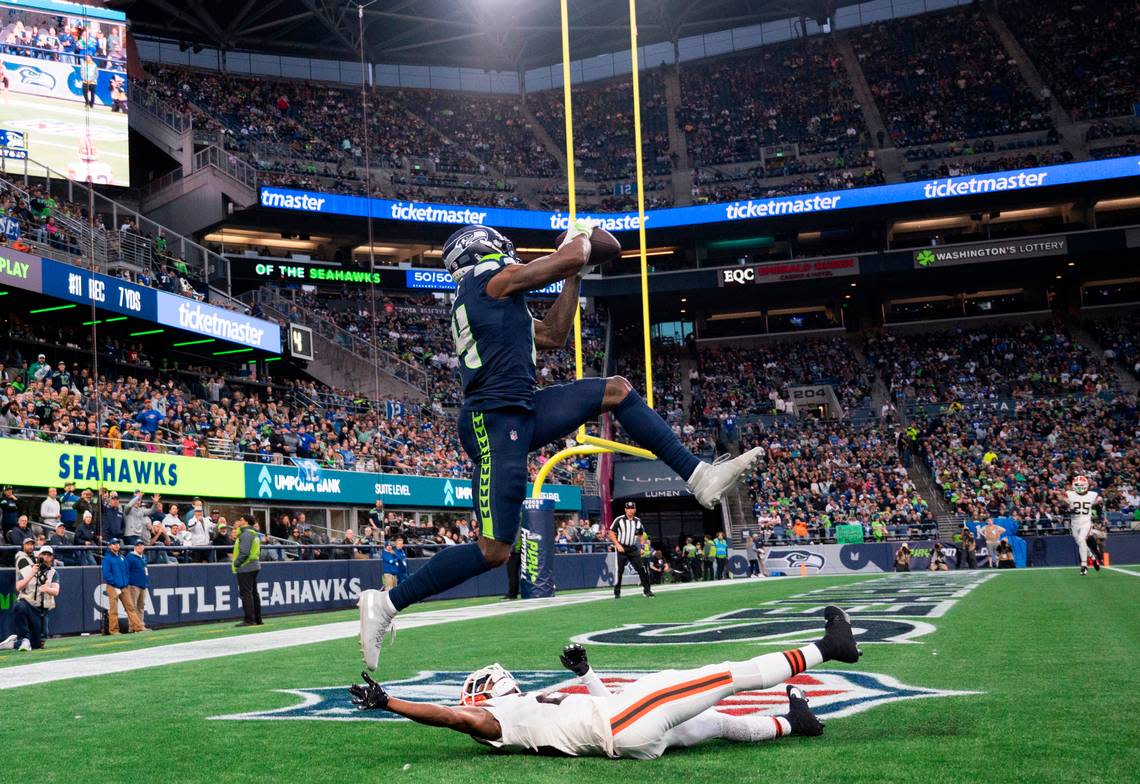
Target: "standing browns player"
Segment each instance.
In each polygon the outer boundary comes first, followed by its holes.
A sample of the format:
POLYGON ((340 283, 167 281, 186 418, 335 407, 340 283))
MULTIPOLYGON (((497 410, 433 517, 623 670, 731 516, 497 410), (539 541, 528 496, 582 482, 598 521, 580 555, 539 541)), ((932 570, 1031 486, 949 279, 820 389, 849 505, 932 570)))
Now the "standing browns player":
POLYGON ((511 241, 493 228, 471 224, 454 233, 444 245, 443 262, 457 284, 450 321, 465 398, 459 417, 459 439, 474 465, 473 498, 482 537, 478 542, 444 548, 410 578, 391 591, 364 590, 360 596, 360 643, 366 668, 378 667, 381 645, 398 611, 507 562, 520 525, 521 506, 527 490, 527 454, 572 432, 601 413, 612 412, 635 443, 652 452, 687 482, 690 491, 705 508, 713 509, 727 490, 758 461, 762 449, 753 449, 734 459, 714 464, 701 461, 680 443, 668 425, 652 410, 624 377, 594 378, 536 389, 536 348, 559 349, 565 344, 578 306, 581 279, 595 264, 606 263, 620 256, 620 244, 591 221, 577 221, 553 254, 521 264, 511 241), (542 321, 535 320, 526 305, 526 294, 562 280, 564 288, 542 321), (599 246, 592 259, 592 239, 599 246))
MULTIPOLYGON (((1093 527, 1092 513, 1100 504, 1101 500, 1098 493, 1090 491, 1090 481, 1085 475, 1078 475, 1073 482, 1072 489, 1065 493, 1064 499, 1071 515, 1070 520, 1071 532, 1078 548, 1081 575, 1087 575, 1087 567, 1091 563, 1098 572, 1101 566, 1100 559, 1091 557, 1087 541, 1093 527)), ((1103 508, 1100 515, 1103 517, 1103 508)))

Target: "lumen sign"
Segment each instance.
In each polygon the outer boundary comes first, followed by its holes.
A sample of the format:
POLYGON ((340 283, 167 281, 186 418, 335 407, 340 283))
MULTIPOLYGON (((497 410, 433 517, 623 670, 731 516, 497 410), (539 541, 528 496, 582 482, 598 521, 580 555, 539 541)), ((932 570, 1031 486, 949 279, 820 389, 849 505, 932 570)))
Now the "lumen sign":
MULTIPOLYGON (((1140 155, 1035 168, 845 190, 647 211, 645 221, 647 229, 824 213, 912 202, 929 202, 958 197, 1032 190, 1045 187, 1140 176, 1140 155)), ((340 215, 442 225, 480 223, 498 227, 557 231, 567 227, 567 213, 407 202, 264 187, 259 192, 262 207, 300 211, 315 214, 340 215)), ((610 231, 638 230, 640 223, 637 213, 579 213, 580 217, 595 218, 610 231)))

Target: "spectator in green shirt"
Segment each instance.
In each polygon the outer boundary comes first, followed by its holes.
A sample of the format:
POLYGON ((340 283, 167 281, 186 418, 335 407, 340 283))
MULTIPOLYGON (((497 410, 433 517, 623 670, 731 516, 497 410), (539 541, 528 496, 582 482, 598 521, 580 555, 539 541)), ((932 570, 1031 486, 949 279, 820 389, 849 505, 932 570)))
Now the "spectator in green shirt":
POLYGON ((883 541, 886 534, 886 525, 880 520, 874 520, 871 525, 873 538, 874 537, 875 541, 883 541))

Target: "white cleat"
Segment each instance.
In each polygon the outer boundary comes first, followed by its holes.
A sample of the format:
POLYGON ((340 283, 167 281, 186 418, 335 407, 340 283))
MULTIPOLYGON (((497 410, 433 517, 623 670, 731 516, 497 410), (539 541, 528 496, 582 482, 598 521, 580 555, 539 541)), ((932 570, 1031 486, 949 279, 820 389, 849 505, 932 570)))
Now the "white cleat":
POLYGON ((0 650, 14 650, 18 639, 17 635, 13 634, 0 642, 0 650))
POLYGON ((710 510, 715 508, 725 493, 749 471, 756 466, 765 453, 763 447, 755 447, 730 460, 720 460, 711 464, 703 462, 699 465, 687 482, 687 486, 701 505, 710 510))
POLYGON ((382 644, 390 629, 394 640, 395 635, 394 616, 385 609, 382 591, 370 589, 361 592, 358 603, 360 611, 360 644, 364 665, 371 671, 375 671, 378 666, 382 644))
POLYGON ((31 651, 32 647, 29 640, 26 638, 21 641, 21 642, 17 650, 22 651, 31 651))

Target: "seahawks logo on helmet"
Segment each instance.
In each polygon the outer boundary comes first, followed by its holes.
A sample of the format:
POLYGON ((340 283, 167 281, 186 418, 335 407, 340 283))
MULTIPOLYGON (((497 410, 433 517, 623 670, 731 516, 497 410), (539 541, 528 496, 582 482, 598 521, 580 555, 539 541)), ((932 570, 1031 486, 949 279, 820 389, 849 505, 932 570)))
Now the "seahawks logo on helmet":
POLYGON ((443 251, 443 259, 446 269, 457 282, 468 270, 476 265, 485 256, 492 254, 500 254, 512 260, 516 258, 514 245, 509 239, 495 229, 479 225, 469 225, 453 233, 446 242, 443 251))

